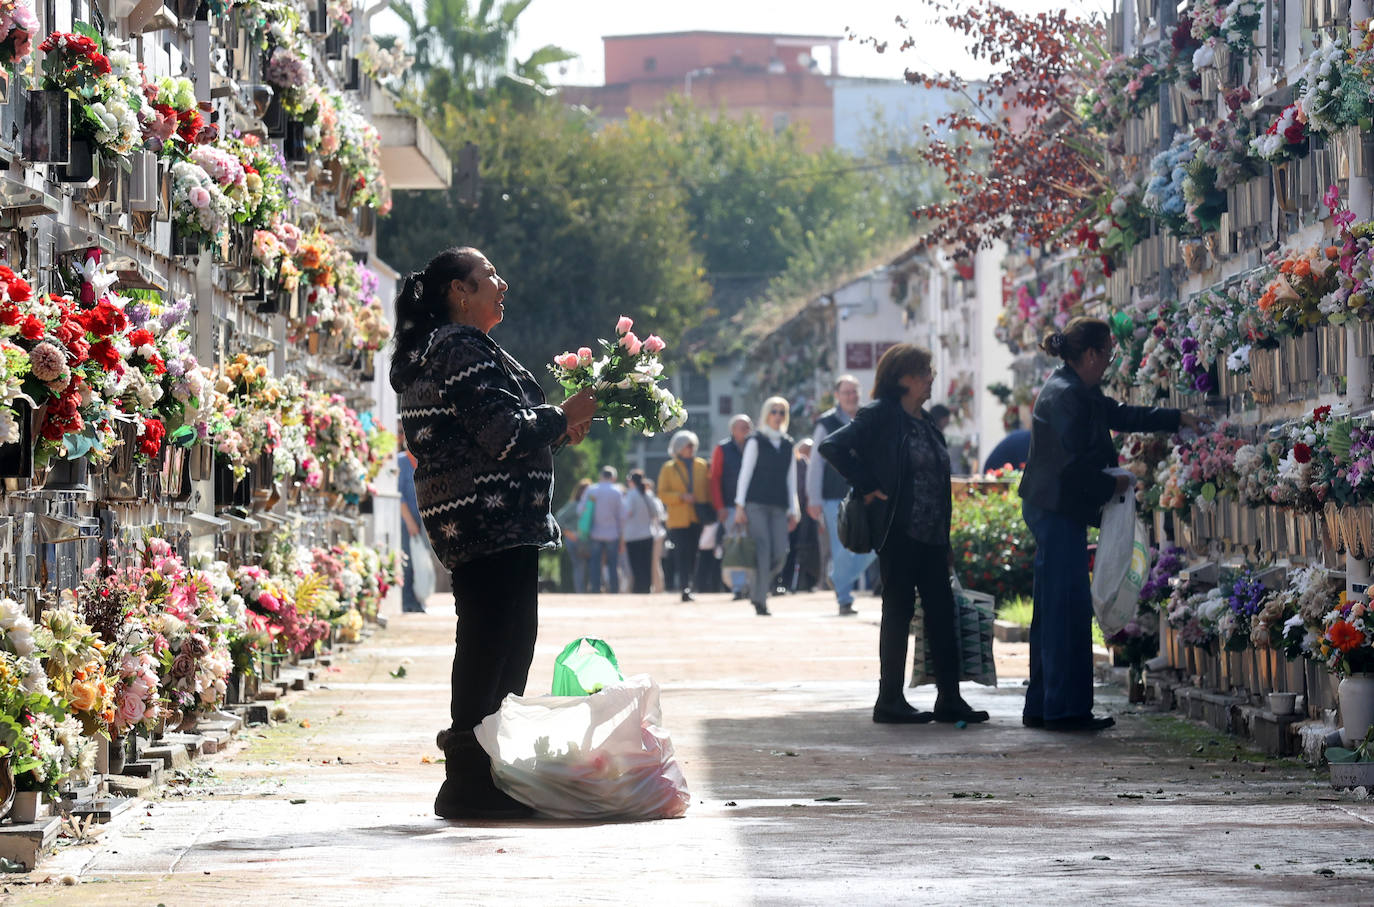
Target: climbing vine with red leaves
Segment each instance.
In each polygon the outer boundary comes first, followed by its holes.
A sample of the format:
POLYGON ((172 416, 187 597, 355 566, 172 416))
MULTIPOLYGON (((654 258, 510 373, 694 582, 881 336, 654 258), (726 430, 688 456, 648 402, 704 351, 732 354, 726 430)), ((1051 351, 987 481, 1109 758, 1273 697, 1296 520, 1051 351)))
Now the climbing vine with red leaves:
MULTIPOLYGON (((1102 22, 1073 17, 1066 10, 1022 14, 989 0, 961 9, 936 0, 926 0, 945 25, 968 40, 969 56, 996 69, 986 81, 970 82, 953 73, 935 74, 906 69, 907 82, 961 94, 971 102, 966 109, 949 112, 925 127, 930 142, 921 155, 943 175, 950 198, 912 211, 912 217, 929 224, 921 241, 926 246, 987 247, 996 239, 1015 237, 1035 245, 1052 245, 1073 240, 1063 232, 1083 215, 1106 182, 1097 142, 1073 110, 1074 99, 1094 69, 1084 49, 1102 41, 1102 22)), ((898 16, 897 25, 907 34, 899 49, 905 51, 918 44, 907 21, 898 16)), ((870 37, 863 40, 881 51, 888 43, 870 37)))

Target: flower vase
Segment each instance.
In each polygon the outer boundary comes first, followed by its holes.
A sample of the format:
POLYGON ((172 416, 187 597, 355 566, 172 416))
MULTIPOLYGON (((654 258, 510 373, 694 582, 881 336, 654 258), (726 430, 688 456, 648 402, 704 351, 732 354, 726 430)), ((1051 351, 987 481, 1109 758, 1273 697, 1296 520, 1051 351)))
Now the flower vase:
POLYGON ((1281 212, 1295 213, 1299 210, 1297 200, 1293 191, 1292 178, 1293 161, 1286 161, 1272 165, 1272 179, 1275 203, 1281 212))
POLYGON ((54 459, 51 463, 43 486, 50 490, 87 490, 89 486, 89 460, 83 457, 74 460, 68 459, 54 459))
POLYGON ((0 818, 3 818, 10 813, 16 793, 15 781, 11 755, 0 756, 0 818))
POLYGON ((39 427, 47 408, 46 403, 36 409, 23 399, 17 398, 11 403, 20 436, 14 442, 0 445, 0 478, 32 478, 34 471, 33 455, 39 427))
POLYGON ((113 735, 108 742, 108 761, 107 770, 109 774, 122 774, 125 768, 128 757, 129 746, 128 737, 119 735, 113 735))
POLYGON ((95 146, 91 139, 84 138, 73 138, 71 142, 69 162, 59 168, 58 181, 69 183, 86 183, 92 180, 95 175, 95 146))
POLYGON ((14 794, 10 815, 11 821, 15 824, 33 824, 43 812, 43 794, 39 791, 19 791, 14 794))
POLYGON ((1342 736, 1346 748, 1353 748, 1364 739, 1374 721, 1374 674, 1362 673, 1349 675, 1340 681, 1338 692, 1339 709, 1342 722, 1342 736))
POLYGON ((1339 510, 1343 537, 1346 549, 1352 557, 1362 560, 1366 557, 1367 553, 1364 547, 1360 530, 1360 524, 1362 513, 1361 509, 1353 507, 1343 507, 1339 510))
POLYGON ((1131 665, 1128 670, 1128 698, 1130 703, 1144 703, 1146 699, 1146 692, 1143 667, 1139 665, 1131 665))
POLYGON ((71 99, 65 90, 31 90, 26 97, 22 143, 22 157, 29 162, 65 164, 71 155, 71 99))

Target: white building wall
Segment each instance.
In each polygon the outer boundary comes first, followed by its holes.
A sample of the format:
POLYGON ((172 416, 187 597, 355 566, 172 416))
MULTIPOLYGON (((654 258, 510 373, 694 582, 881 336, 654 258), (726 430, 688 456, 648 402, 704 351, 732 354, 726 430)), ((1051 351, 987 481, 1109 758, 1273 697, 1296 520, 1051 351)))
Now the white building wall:
POLYGON ((909 335, 904 309, 891 299, 892 284, 891 273, 885 268, 881 268, 835 290, 833 295, 836 312, 836 374, 853 374, 860 381, 863 399, 867 399, 872 388, 878 359, 888 346, 900 342, 920 342, 909 335))

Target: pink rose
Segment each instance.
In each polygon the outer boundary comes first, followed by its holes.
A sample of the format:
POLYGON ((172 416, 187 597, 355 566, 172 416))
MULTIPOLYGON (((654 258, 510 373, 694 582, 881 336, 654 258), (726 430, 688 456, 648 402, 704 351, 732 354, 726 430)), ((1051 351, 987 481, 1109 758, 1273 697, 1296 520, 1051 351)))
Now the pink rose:
POLYGON ((188 195, 188 200, 193 207, 199 209, 203 209, 209 205, 211 198, 209 191, 202 186, 196 186, 189 190, 188 195))
POLYGON ((631 356, 635 356, 639 354, 642 346, 642 341, 632 332, 627 332, 621 337, 619 342, 631 356))
POLYGON ((118 716, 121 722, 127 726, 135 725, 144 719, 146 705, 142 698, 127 691, 120 698, 119 703, 118 716))
POLYGON ((577 368, 579 364, 579 358, 576 353, 566 352, 554 358, 555 364, 565 369, 570 370, 577 368))
POLYGON ((651 354, 655 354, 662 351, 666 345, 662 339, 656 335, 650 334, 643 342, 643 347, 644 351, 651 354))
POLYGON ((631 331, 634 322, 627 316, 621 316, 618 321, 616 327, 617 333, 624 335, 631 331))
POLYGON ((578 361, 582 364, 590 364, 593 358, 593 354, 591 349, 587 347, 581 347, 577 352, 578 361))

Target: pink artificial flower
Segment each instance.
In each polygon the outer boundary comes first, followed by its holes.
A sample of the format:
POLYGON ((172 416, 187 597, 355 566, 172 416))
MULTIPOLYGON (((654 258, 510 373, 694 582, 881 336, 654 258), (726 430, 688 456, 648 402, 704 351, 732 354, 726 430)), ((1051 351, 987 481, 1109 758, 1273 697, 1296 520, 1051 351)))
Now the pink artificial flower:
POLYGON ((1333 212, 1340 206, 1341 198, 1339 187, 1333 184, 1328 187, 1323 197, 1323 203, 1327 208, 1333 212))
POLYGON ((577 354, 569 352, 565 352, 555 358, 555 363, 559 366, 565 369, 570 370, 577 368, 579 363, 579 358, 577 354))
POLYGON ((593 354, 591 349, 584 346, 577 351, 577 356, 580 364, 590 364, 593 358, 593 354))
POLYGON ((643 342, 643 347, 644 351, 651 354, 655 354, 660 352, 665 348, 666 344, 661 338, 656 335, 650 334, 643 342))
POLYGON ((638 355, 642 347, 642 342, 632 331, 624 334, 621 338, 619 342, 632 357, 638 355))
POLYGON ((617 333, 623 335, 631 331, 634 322, 627 316, 621 315, 617 323, 616 328, 617 333))
POLYGON ((201 186, 195 186, 189 190, 187 197, 190 204, 197 209, 204 209, 209 205, 211 198, 209 191, 201 186))

